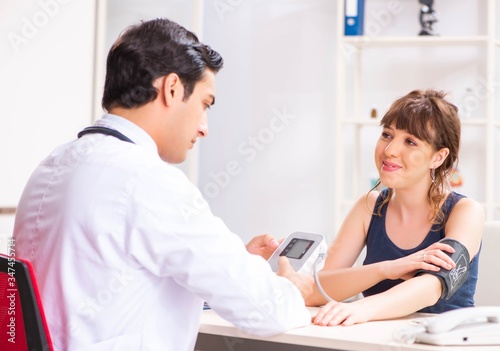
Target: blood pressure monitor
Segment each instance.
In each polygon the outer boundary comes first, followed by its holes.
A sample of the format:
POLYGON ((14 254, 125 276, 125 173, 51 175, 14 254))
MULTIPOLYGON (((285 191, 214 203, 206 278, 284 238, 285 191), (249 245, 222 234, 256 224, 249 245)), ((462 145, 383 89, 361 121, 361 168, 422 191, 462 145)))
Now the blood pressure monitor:
MULTIPOLYGON (((278 258, 281 256, 286 256, 294 270, 301 273, 312 275, 314 270, 314 266, 320 253, 326 254, 327 246, 323 235, 303 232, 294 232, 287 236, 268 260, 273 271, 277 273, 278 267, 278 258)), ((321 266, 316 268, 319 270, 323 268, 324 262, 325 261, 321 260, 321 266)))

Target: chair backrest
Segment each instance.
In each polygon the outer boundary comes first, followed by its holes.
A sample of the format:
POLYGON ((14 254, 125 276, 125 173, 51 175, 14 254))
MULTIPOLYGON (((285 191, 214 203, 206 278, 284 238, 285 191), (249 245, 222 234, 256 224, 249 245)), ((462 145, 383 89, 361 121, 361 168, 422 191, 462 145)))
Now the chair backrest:
POLYGON ((18 258, 0 254, 0 350, 19 351, 52 351, 53 347, 44 314, 33 269, 29 261, 18 258))
POLYGON ((500 245, 500 221, 487 221, 485 223, 482 241, 482 245, 479 263, 478 281, 476 287, 475 302, 477 306, 500 306, 500 261, 498 260, 500 245))

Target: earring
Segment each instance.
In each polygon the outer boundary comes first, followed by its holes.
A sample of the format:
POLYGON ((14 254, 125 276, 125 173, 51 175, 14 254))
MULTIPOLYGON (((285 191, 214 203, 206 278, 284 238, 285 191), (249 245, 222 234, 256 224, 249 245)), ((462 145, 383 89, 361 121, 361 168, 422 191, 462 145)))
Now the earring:
POLYGON ((430 175, 432 183, 434 183, 436 178, 435 177, 435 169, 430 169, 430 175))

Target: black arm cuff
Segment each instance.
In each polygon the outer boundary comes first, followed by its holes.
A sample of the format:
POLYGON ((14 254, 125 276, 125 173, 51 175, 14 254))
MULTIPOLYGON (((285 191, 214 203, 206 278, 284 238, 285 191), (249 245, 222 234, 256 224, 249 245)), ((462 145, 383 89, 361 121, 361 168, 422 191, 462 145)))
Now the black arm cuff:
POLYGON ((470 258, 467 248, 457 240, 449 238, 444 238, 439 242, 447 244, 454 248, 456 252, 452 253, 445 252, 456 264, 456 266, 450 270, 442 268, 438 272, 426 270, 421 270, 417 271, 416 276, 424 274, 431 274, 438 277, 442 285, 442 293, 441 298, 445 298, 447 300, 459 289, 468 278, 470 258))

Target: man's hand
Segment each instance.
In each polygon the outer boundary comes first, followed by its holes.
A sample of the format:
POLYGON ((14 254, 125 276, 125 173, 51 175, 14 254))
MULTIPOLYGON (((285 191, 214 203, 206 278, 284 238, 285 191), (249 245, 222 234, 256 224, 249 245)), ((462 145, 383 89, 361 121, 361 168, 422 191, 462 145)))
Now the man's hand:
POLYGON ((300 291, 304 300, 305 300, 313 293, 314 279, 313 277, 305 274, 298 273, 293 269, 288 260, 285 256, 278 257, 278 270, 277 275, 284 277, 291 281, 300 291))
POLYGON ((280 241, 276 240, 275 238, 268 234, 264 234, 259 236, 254 237, 246 246, 248 252, 252 254, 259 255, 265 259, 269 259, 269 258, 279 245, 280 241))

